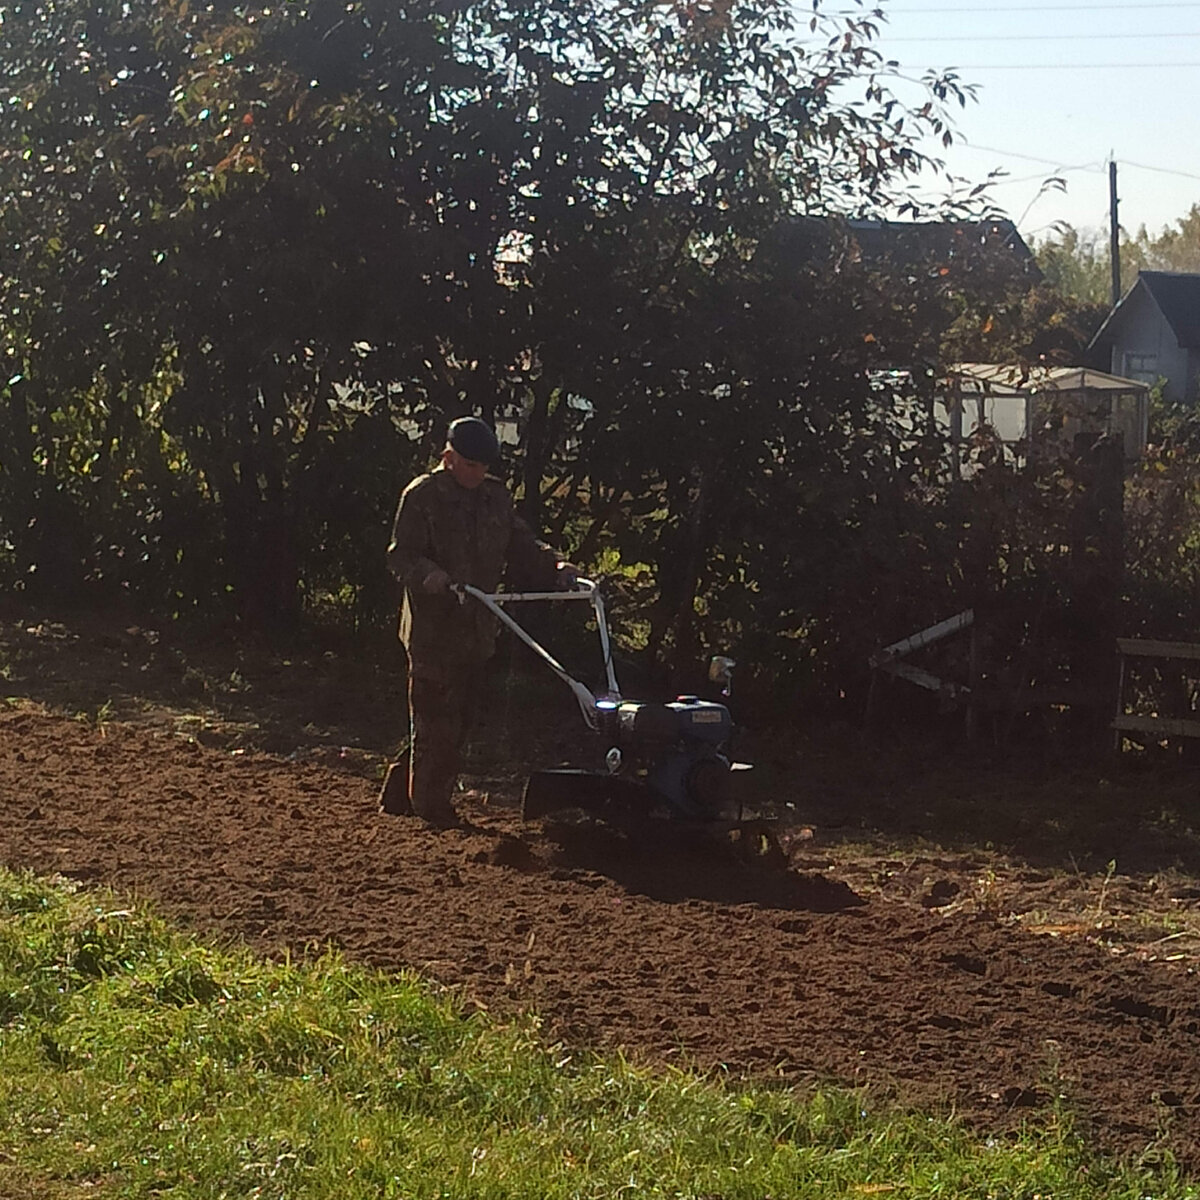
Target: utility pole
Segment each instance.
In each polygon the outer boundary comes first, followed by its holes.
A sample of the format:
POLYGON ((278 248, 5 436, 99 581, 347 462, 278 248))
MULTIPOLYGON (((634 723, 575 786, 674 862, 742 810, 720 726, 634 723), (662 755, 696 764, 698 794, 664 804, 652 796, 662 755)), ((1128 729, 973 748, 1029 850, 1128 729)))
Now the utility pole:
POLYGON ((1110 214, 1110 255, 1112 286, 1112 304, 1115 308, 1121 298, 1121 287, 1119 245, 1118 199, 1117 190, 1117 164, 1115 159, 1110 159, 1109 168, 1110 214))

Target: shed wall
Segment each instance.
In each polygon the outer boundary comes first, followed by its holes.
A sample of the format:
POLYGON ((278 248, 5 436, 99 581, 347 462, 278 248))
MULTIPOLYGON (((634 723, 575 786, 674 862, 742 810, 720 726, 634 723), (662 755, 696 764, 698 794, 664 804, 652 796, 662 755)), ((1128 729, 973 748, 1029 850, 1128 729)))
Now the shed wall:
POLYGON ((1113 374, 1152 383, 1161 377, 1166 380, 1165 395, 1176 401, 1194 401, 1196 393, 1194 381, 1198 364, 1192 361, 1194 356, 1181 348, 1160 310, 1144 288, 1136 288, 1126 301, 1112 345, 1111 370, 1113 374))

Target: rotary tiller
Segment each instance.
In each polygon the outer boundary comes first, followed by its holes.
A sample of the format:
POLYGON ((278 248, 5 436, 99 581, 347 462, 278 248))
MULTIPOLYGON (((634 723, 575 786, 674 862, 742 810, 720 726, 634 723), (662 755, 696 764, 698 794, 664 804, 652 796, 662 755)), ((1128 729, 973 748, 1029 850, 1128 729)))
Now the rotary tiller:
MULTIPOLYGON (((530 776, 523 795, 523 816, 530 820, 573 808, 609 816, 663 814, 675 821, 730 831, 737 829, 770 839, 761 820, 749 821, 731 786, 736 774, 749 766, 731 760, 732 721, 727 705, 693 696, 680 696, 667 704, 632 700, 621 696, 616 676, 606 615, 600 588, 593 580, 580 579, 575 590, 562 592, 486 593, 465 584, 456 589, 464 603, 467 596, 484 605, 566 684, 575 697, 586 727, 601 741, 604 769, 540 770, 530 776), (590 603, 598 630, 607 686, 599 696, 573 676, 505 610, 504 605, 533 601, 590 603)), ((728 695, 733 660, 717 656, 710 664, 709 678, 728 695)))

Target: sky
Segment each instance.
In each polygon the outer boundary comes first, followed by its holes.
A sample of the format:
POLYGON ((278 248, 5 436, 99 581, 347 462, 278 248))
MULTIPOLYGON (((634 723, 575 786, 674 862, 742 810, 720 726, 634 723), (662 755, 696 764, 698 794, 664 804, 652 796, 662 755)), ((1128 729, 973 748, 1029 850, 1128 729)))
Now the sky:
MULTIPOLYGON (((1109 161, 1117 162, 1118 219, 1132 236, 1143 224, 1152 235, 1173 224, 1200 200, 1200 2, 1051 0, 1037 5, 1025 0, 877 0, 885 16, 876 46, 886 58, 898 60, 901 77, 919 78, 926 67, 954 68, 964 82, 978 85, 977 101, 955 111, 956 143, 949 151, 929 145, 955 176, 982 183, 997 168, 1008 174, 990 193, 1029 241, 1047 238, 1058 221, 1107 237, 1109 217, 1109 161), (1043 189, 1045 179, 1061 175, 1067 190, 1043 189)), ((915 96, 915 89, 901 79, 893 86, 902 100, 915 96)), ((843 1, 822 5, 824 11, 854 11, 853 3, 843 1)))

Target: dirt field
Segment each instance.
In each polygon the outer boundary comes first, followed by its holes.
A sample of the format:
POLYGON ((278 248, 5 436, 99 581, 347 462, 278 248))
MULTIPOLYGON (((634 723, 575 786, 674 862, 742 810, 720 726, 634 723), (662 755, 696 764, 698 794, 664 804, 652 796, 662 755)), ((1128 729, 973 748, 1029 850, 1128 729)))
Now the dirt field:
POLYGON ((905 1102, 947 1109, 997 1136, 1025 1121, 1048 1121, 1064 1096, 1085 1135, 1107 1150, 1143 1160, 1171 1152, 1200 1172, 1200 854, 1194 830, 1200 783, 1193 772, 1105 764, 1073 773, 1027 764, 1017 747, 1003 766, 927 748, 881 751, 844 729, 798 743, 795 736, 757 735, 758 787, 785 806, 791 868, 783 875, 737 865, 731 856, 660 837, 642 843, 521 826, 516 806, 524 766, 570 735, 571 699, 542 737, 498 663, 491 722, 481 731, 461 807, 477 829, 434 834, 412 819, 377 816, 374 801, 382 760, 398 734, 398 661, 390 646, 365 661, 316 648, 287 655, 173 641, 169 633, 74 617, 52 622, 9 613, 0 626, 0 670, 8 706, 0 715, 0 862, 133 892, 200 929, 242 936, 264 948, 334 942, 350 956, 389 968, 415 967, 498 1013, 532 1007, 544 1015, 547 1035, 583 1047, 622 1047, 635 1057, 808 1082, 834 1080, 905 1102))

